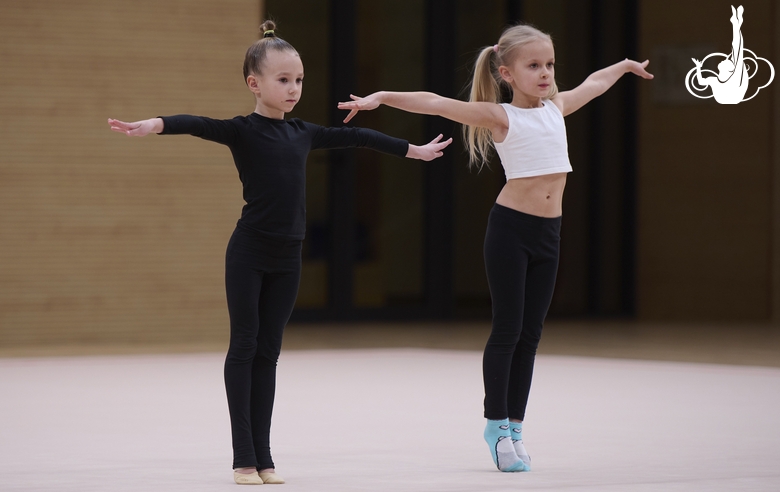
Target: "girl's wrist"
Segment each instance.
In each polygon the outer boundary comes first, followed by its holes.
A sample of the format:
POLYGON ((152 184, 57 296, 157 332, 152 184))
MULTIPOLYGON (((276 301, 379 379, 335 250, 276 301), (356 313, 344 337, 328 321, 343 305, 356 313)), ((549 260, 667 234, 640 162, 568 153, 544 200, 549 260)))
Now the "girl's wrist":
POLYGON ((405 157, 411 159, 415 159, 419 158, 417 154, 417 146, 410 143, 409 145, 408 143, 408 148, 407 153, 405 157))
POLYGON ((161 117, 160 119, 159 117, 153 119, 153 127, 152 131, 157 134, 161 133, 164 129, 164 122, 161 117))

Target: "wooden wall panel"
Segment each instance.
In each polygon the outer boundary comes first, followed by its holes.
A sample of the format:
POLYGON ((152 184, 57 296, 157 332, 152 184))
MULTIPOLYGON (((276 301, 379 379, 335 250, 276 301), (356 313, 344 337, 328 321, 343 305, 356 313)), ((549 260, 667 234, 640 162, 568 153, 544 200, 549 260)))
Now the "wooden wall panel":
POLYGON ((224 118, 253 111, 254 100, 243 84, 241 69, 245 49, 256 39, 262 5, 254 0, 79 1, 44 0, 33 2, 0 2, 0 190, 0 344, 218 339, 227 337, 228 328, 223 285, 224 249, 242 205, 240 185, 228 148, 187 136, 151 136, 134 140, 109 131, 106 120, 109 116, 130 121, 164 114, 189 113, 224 118))
MULTIPOLYGON (((641 2, 640 56, 651 58, 649 70, 658 75, 654 81, 640 83, 639 147, 638 316, 643 319, 710 320, 768 320, 770 315, 770 284, 772 140, 772 91, 764 89, 753 100, 734 105, 721 105, 711 101, 700 103, 683 91, 685 71, 675 74, 663 71, 673 69, 674 59, 659 59, 657 54, 699 49, 699 60, 713 51, 704 51, 707 45, 722 53, 731 52, 730 2, 703 0, 678 2, 666 1, 641 2), (682 90, 683 99, 667 100, 672 90, 682 90)), ((773 8, 770 0, 746 0, 741 2, 745 9, 742 31, 746 47, 767 58, 780 68, 780 60, 773 51, 773 8)), ((694 63, 681 55, 682 62, 694 63)))

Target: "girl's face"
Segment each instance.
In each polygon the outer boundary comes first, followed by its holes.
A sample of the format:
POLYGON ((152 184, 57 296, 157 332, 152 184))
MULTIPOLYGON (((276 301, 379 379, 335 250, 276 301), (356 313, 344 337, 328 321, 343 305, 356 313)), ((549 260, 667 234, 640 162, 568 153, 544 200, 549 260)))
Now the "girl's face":
POLYGON ((499 72, 502 78, 511 85, 513 92, 513 102, 524 107, 538 107, 541 99, 547 97, 554 81, 554 66, 555 58, 554 51, 551 41, 540 39, 531 42, 519 48, 509 66, 499 66, 499 72))
POLYGON ((301 60, 297 54, 287 51, 269 50, 262 66, 262 73, 258 75, 248 75, 247 82, 250 89, 255 95, 257 99, 257 111, 264 116, 280 119, 287 113, 291 111, 300 99, 302 93, 304 72, 301 60))

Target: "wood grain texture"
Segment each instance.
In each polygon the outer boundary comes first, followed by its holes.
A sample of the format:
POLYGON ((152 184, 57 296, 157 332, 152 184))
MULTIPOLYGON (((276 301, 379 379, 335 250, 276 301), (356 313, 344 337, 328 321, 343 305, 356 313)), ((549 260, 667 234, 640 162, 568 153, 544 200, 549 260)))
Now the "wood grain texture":
POLYGON ((65 3, 52 1, 0 3, 0 185, 0 345, 110 340, 127 341, 226 338, 228 329, 223 282, 224 249, 242 205, 240 185, 228 148, 187 136, 153 136, 132 139, 110 131, 105 121, 109 116, 129 121, 167 114, 188 113, 223 118, 251 112, 255 103, 243 84, 241 69, 244 52, 257 36, 261 5, 255 0, 172 0, 164 2, 74 1, 65 3))

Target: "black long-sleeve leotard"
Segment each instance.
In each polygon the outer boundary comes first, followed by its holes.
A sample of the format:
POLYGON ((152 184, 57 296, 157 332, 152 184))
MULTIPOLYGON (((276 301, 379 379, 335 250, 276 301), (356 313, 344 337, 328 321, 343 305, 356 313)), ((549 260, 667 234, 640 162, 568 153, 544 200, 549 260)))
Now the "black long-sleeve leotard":
POLYGON ((306 122, 296 118, 287 120, 268 118, 255 113, 245 116, 240 116, 227 120, 222 120, 190 115, 163 116, 164 128, 161 134, 188 134, 226 145, 230 148, 243 186, 243 197, 246 202, 237 226, 259 234, 282 239, 303 239, 305 232, 305 166, 308 153, 312 150, 354 147, 364 147, 401 157, 408 153, 408 142, 368 129, 348 127, 329 128, 306 122))

